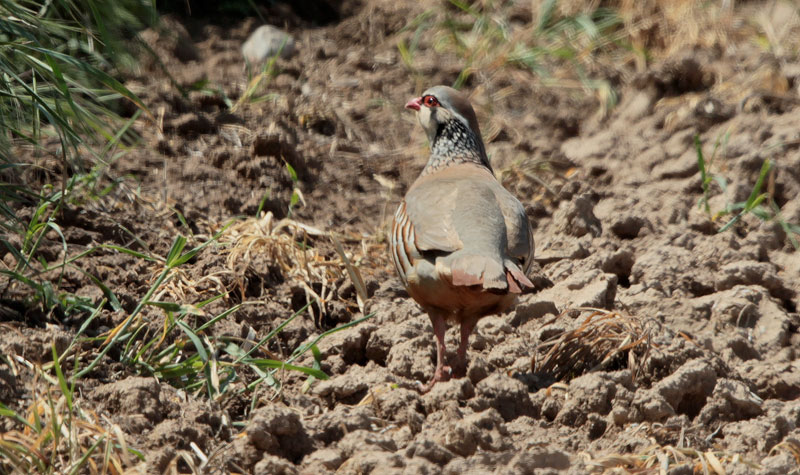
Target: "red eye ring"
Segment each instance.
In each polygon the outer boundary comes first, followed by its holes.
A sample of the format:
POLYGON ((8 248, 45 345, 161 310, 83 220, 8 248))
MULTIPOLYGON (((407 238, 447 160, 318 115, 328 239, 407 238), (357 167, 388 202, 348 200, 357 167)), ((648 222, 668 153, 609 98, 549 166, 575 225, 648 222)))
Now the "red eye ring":
POLYGON ((437 98, 432 95, 427 95, 422 98, 422 103, 428 107, 436 107, 440 106, 440 104, 437 98))

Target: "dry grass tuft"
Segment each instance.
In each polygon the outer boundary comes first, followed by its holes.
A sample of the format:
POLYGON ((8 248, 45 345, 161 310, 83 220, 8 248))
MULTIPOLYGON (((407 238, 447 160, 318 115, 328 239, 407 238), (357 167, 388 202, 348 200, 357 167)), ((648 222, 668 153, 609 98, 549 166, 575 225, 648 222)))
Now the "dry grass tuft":
POLYGON ((31 383, 33 390, 30 404, 23 414, 19 415, 2 405, 0 413, 16 421, 16 428, 0 433, 0 473, 101 473, 120 474, 140 461, 141 454, 129 447, 119 426, 87 409, 77 400, 73 400, 74 394, 71 389, 61 387, 37 366, 16 356, 19 362, 34 370, 34 379, 31 383))
POLYGON ((584 454, 587 467, 592 473, 615 474, 667 473, 670 468, 676 465, 691 465, 693 473, 723 475, 727 473, 725 465, 742 465, 750 470, 757 470, 761 468, 758 464, 746 460, 739 454, 732 453, 722 450, 713 450, 703 451, 692 448, 678 447, 670 445, 663 446, 655 443, 636 454, 614 454, 593 458, 588 454, 584 454))
MULTIPOLYGON (((198 278, 193 277, 191 272, 187 269, 181 268, 176 268, 164 282, 155 295, 154 300, 162 300, 165 295, 169 295, 173 302, 197 302, 212 295, 218 295, 226 293, 226 289, 222 277, 229 272, 224 271, 212 273, 198 278)), ((162 269, 154 268, 150 281, 155 281, 162 269)))
POLYGON ((613 364, 622 364, 629 369, 634 380, 639 376, 655 344, 650 340, 658 323, 652 320, 644 321, 636 317, 624 315, 616 312, 596 309, 581 309, 592 312, 575 328, 554 335, 539 346, 532 362, 533 373, 548 374, 558 380, 570 379, 585 373, 607 368, 613 364))
MULTIPOLYGON (((278 266, 286 279, 294 282, 301 286, 305 292, 307 302, 316 302, 322 315, 326 314, 326 303, 335 297, 336 287, 335 283, 346 276, 350 278, 355 287, 360 310, 364 313, 368 294, 359 270, 354 262, 360 261, 347 254, 339 241, 333 234, 287 218, 276 221, 272 213, 266 213, 260 218, 252 218, 233 224, 220 238, 221 243, 229 245, 227 261, 228 269, 242 269, 241 263, 250 263, 258 256, 278 266), (311 247, 310 240, 319 238, 330 239, 337 254, 335 258, 328 257, 317 247, 311 247)), ((313 306, 309 306, 309 311, 313 312, 313 306)))
POLYGON ((773 447, 770 451, 770 455, 772 455, 778 451, 784 451, 790 454, 795 460, 800 467, 800 442, 794 439, 786 438, 785 440, 778 444, 773 447))

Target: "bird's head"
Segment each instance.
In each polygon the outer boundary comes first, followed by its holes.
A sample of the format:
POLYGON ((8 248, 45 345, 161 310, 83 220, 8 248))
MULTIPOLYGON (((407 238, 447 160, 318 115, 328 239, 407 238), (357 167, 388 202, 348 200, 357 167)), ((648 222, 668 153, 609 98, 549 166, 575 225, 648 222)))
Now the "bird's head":
POLYGON ((434 144, 437 138, 449 122, 455 120, 460 122, 473 133, 475 137, 482 147, 481 135, 476 115, 467 97, 460 92, 450 87, 440 85, 429 88, 419 97, 409 100, 405 107, 417 111, 418 120, 428 136, 430 143, 434 144))

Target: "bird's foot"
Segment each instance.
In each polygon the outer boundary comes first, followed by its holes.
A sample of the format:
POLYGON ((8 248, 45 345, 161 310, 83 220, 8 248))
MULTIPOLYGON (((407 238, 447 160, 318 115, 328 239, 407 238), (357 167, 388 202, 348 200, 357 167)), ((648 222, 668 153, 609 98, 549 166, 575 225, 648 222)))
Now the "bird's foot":
POLYGON ((424 394, 430 391, 434 385, 438 382, 448 381, 453 375, 453 369, 449 366, 441 366, 436 369, 433 377, 426 385, 418 381, 419 389, 420 394, 424 394))
POLYGON ((466 377, 467 373, 467 363, 466 359, 462 360, 458 360, 453 364, 452 369, 452 376, 455 378, 461 378, 466 377))

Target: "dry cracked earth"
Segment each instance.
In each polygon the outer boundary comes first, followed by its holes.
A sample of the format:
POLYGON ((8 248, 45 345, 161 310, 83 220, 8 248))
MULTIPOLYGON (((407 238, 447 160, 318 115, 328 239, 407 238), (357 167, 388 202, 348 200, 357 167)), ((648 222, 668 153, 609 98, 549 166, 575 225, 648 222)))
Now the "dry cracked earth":
MULTIPOLYGON (((280 393, 270 388, 211 400, 202 392, 182 390, 118 362, 113 351, 99 367, 78 381, 77 401, 119 426, 128 444, 145 454, 138 471, 191 470, 177 454, 194 446, 209 459, 200 471, 226 473, 577 473, 636 470, 659 473, 791 473, 800 467, 791 448, 800 448, 800 257, 782 223, 800 223, 800 70, 796 57, 770 53, 747 41, 730 48, 692 47, 664 56, 639 71, 609 72, 619 90, 619 104, 606 116, 584 91, 543 85, 527 70, 511 67, 469 77, 463 88, 472 95, 497 175, 523 203, 534 226, 540 280, 554 284, 521 299, 515 311, 481 320, 471 338, 468 377, 439 384, 422 396, 415 385, 432 374, 436 352, 429 319, 402 289, 383 246, 389 217, 427 158, 425 136, 403 104, 430 85, 454 83, 464 65, 423 34, 411 70, 396 45, 416 32, 403 27, 429 9, 452 11, 436 2, 374 0, 319 3, 306 10, 277 3, 264 10, 269 21, 295 36, 295 55, 280 59, 260 99, 231 111, 226 102, 240 99, 249 85, 240 46, 260 23, 254 18, 215 22, 195 17, 166 16, 163 29, 143 33, 173 78, 152 61, 125 81, 154 114, 134 125, 143 139, 106 172, 125 181, 111 194, 66 210, 60 219, 70 256, 104 243, 165 255, 177 233, 204 240, 234 216, 254 216, 261 205, 278 218, 287 216, 295 183, 283 160, 292 163, 303 200, 293 206, 293 219, 342 236, 366 283, 371 319, 319 341, 321 369, 331 378, 305 387, 306 376, 285 372, 280 393), (747 201, 766 159, 772 164, 762 188, 781 211, 781 219, 763 220, 749 212, 725 233, 717 230, 734 215, 714 216, 729 205, 747 201), (706 160, 713 159, 706 211, 694 137, 700 136, 706 160), (171 80, 185 87, 202 85, 181 96, 171 80)), ((210 246, 186 266, 183 293, 169 288, 161 299, 193 304, 223 291, 228 296, 205 309, 212 316, 241 301, 251 302, 214 327, 211 334, 261 338, 305 303, 304 288, 267 257, 254 253, 230 263, 224 246, 210 246)), ((62 351, 79 329, 83 316, 42 315, 30 310, 6 319, 0 350, 36 362, 51 361, 51 341, 62 351)), ((334 282, 326 313, 315 320, 306 312, 291 322, 269 345, 269 354, 279 359, 321 332, 360 317, 353 283, 344 275, 334 282)), ((82 258, 80 265, 107 284, 130 313, 158 273, 149 262, 106 249, 82 258)), ((0 397, 7 406, 24 410, 32 392, 29 369, 0 366, 0 397)), ((81 271, 67 270, 62 288, 96 302, 104 295, 81 271)), ((119 324, 126 314, 105 309, 86 332, 97 336, 119 324)), ((40 258, 57 263, 65 252, 57 236, 48 235, 40 258)), ((58 161, 37 157, 42 171, 32 179, 58 181, 58 161)), ((536 15, 527 4, 516 7, 510 27, 525 27, 536 15)), ((310 238, 323 257, 337 257, 328 239, 310 238)), ((165 317, 154 307, 142 313, 159 329, 165 317)), ((453 349, 457 335, 451 328, 447 342, 453 349)), ((295 363, 310 366, 310 354, 295 363)))

